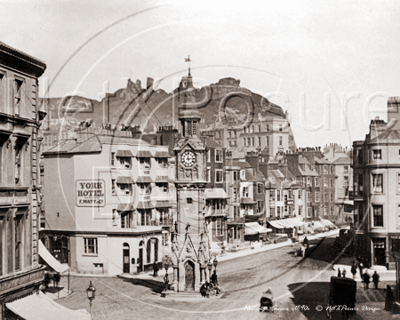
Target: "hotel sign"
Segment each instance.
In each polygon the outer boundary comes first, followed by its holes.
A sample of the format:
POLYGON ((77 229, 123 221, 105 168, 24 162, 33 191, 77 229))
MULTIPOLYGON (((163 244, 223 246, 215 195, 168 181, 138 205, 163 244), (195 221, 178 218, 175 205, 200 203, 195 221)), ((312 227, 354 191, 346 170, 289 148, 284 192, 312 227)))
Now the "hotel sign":
POLYGON ((105 207, 105 184, 104 180, 76 180, 76 205, 79 207, 105 207))

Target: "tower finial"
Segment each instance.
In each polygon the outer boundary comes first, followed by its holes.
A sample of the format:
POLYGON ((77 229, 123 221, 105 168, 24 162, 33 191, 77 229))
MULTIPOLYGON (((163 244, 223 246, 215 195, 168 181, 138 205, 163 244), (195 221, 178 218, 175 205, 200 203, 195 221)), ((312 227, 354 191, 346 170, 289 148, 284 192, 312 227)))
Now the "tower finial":
POLYGON ((191 76, 190 67, 190 63, 191 59, 190 61, 190 55, 188 55, 188 58, 185 58, 185 62, 188 62, 189 66, 188 67, 188 76, 191 76))

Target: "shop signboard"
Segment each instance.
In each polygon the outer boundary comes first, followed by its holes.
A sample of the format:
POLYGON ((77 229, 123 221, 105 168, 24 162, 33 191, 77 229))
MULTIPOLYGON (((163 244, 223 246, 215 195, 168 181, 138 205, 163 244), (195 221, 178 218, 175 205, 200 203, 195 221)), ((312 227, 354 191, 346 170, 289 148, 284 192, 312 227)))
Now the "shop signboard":
POLYGON ((76 180, 75 186, 76 198, 76 205, 79 207, 105 207, 105 184, 104 180, 76 180))

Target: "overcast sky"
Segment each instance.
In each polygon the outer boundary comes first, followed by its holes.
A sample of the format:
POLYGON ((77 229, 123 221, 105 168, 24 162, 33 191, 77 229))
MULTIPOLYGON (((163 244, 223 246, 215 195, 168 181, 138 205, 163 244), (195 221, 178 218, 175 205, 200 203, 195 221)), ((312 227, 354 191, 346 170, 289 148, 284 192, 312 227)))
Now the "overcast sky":
POLYGON ((217 82, 219 78, 230 77, 241 79, 241 86, 265 95, 276 94, 270 99, 289 112, 297 146, 316 146, 334 142, 350 146, 353 140, 363 139, 368 129, 369 119, 378 115, 385 120, 387 96, 400 95, 400 4, 396 1, 285 1, 266 2, 262 6, 251 1, 242 1, 236 5, 231 2, 203 1, 188 6, 189 1, 168 2, 162 1, 60 1, 34 0, 18 1, 0 0, 0 40, 46 62, 47 69, 43 77, 52 81, 50 96, 58 97, 77 91, 90 98, 99 99, 99 93, 103 92, 103 83, 108 81, 111 93, 126 85, 126 78, 140 79, 144 85, 147 77, 163 79, 158 86, 170 92, 187 71, 184 58, 190 55, 193 76, 198 87, 217 82), (371 112, 366 109, 370 97, 378 97, 372 99, 371 112), (342 106, 347 104, 347 116, 342 106), (346 97, 354 97, 344 103, 346 97))

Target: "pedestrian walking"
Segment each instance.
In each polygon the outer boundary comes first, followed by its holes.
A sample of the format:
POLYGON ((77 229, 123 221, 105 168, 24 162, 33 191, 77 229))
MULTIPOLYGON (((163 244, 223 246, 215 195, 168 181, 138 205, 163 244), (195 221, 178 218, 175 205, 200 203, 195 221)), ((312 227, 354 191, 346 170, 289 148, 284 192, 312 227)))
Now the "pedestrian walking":
POLYGON ((158 263, 157 265, 156 261, 154 261, 153 266, 153 277, 157 277, 158 275, 159 268, 158 267, 158 263))
POLYGON ((218 285, 217 274, 216 275, 216 271, 215 269, 211 277, 211 281, 213 285, 218 285))
POLYGON ((164 279, 165 289, 163 290, 168 291, 168 287, 169 281, 167 272, 164 277, 164 279))
POLYGON ((394 300, 394 296, 392 291, 390 285, 387 285, 386 293, 385 304, 385 310, 387 311, 391 311, 392 309, 392 305, 394 300))
POLYGON ((364 289, 368 290, 369 288, 370 279, 370 275, 366 272, 365 272, 362 277, 364 284, 364 289))
POLYGON ((363 271, 363 264, 361 260, 359 263, 359 268, 360 276, 362 279, 363 271))
POLYGON ((375 288, 376 291, 378 288, 379 279, 380 277, 378 273, 376 272, 378 271, 375 271, 372 277, 375 288))
POLYGON ((347 269, 343 268, 342 275, 342 277, 346 277, 346 270, 347 269))
POLYGON ((305 253, 306 249, 304 245, 301 246, 302 257, 304 258, 305 257, 305 253))
POLYGON ((338 268, 338 272, 337 277, 341 277, 341 272, 340 268, 338 268))
POLYGON ((309 244, 307 236, 306 235, 303 241, 303 244, 307 250, 309 244))
POLYGON ((353 278, 354 280, 357 272, 357 266, 356 261, 354 261, 352 266, 351 268, 351 272, 353 276, 353 278))

